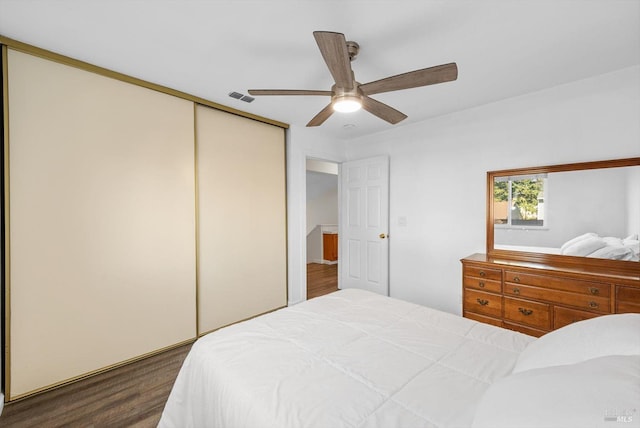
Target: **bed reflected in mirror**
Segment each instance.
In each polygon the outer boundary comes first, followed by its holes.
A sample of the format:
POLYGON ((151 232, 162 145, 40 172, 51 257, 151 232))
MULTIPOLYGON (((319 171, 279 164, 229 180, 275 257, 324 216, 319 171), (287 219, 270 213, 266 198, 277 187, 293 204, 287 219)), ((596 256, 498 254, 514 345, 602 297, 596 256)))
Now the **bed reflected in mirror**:
POLYGON ((487 251, 489 255, 536 261, 562 261, 566 258, 575 263, 581 262, 572 258, 584 258, 614 261, 621 267, 624 262, 637 263, 630 268, 637 269, 640 258, 640 158, 550 166, 488 172, 487 219, 487 251))

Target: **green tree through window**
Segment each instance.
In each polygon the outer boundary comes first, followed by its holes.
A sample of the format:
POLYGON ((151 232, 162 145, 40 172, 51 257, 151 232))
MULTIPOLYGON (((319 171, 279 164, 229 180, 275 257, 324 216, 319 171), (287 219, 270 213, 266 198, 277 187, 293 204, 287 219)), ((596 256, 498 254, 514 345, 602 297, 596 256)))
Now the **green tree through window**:
POLYGON ((544 195, 546 178, 537 176, 531 177, 522 177, 506 177, 501 179, 497 179, 494 183, 494 211, 495 224, 503 224, 509 226, 531 226, 540 227, 544 225, 544 195))

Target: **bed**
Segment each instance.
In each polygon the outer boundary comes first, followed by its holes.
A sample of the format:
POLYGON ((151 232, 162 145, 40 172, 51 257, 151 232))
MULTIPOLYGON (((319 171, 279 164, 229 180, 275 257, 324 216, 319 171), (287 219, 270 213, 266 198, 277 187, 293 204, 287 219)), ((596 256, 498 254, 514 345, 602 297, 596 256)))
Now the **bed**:
POLYGON ((218 330, 195 342, 180 371, 165 407, 159 426, 163 428, 214 427, 282 428, 321 427, 333 428, 348 427, 472 427, 483 428, 609 426, 607 418, 630 417, 628 426, 639 426, 640 380, 640 314, 611 315, 576 323, 548 334, 539 339, 422 306, 360 290, 350 289, 340 291, 218 330))
POLYGON ((630 235, 625 238, 620 238, 607 236, 602 237, 593 232, 589 232, 575 237, 564 243, 559 247, 526 246, 520 245, 494 244, 495 249, 501 250, 550 254, 576 256, 607 259, 613 260, 634 261, 640 261, 640 241, 637 234, 630 235))

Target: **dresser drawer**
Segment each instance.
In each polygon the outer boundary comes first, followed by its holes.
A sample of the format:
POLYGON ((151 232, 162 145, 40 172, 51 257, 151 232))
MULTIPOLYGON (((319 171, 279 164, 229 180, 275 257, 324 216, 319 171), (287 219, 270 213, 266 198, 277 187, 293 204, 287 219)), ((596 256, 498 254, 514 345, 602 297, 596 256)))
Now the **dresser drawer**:
POLYGON ((537 275, 507 270, 505 273, 505 282, 549 288, 588 295, 596 297, 610 297, 611 293, 611 285, 607 283, 587 281, 583 280, 560 277, 556 277, 541 275, 537 275))
POLYGON ((542 303, 506 297, 504 299, 504 318, 510 320, 540 329, 549 330, 551 326, 550 323, 550 305, 542 303))
POLYGON ((470 319, 480 322, 500 327, 503 327, 503 323, 501 319, 489 317, 487 316, 477 314, 472 312, 466 311, 464 311, 464 317, 470 319))
POLYGON ((502 272, 500 269, 486 268, 477 266, 465 265, 463 271, 463 276, 470 276, 489 280, 502 281, 502 272))
POLYGON ((616 286, 616 313, 630 313, 628 312, 640 313, 640 288, 629 287, 625 286, 616 286))
POLYGON ((590 312, 582 311, 573 309, 560 307, 556 306, 554 309, 554 315, 553 328, 556 329, 560 328, 575 322, 596 317, 600 315, 590 312))
POLYGON ((502 297, 499 295, 468 289, 464 289, 464 311, 468 311, 498 318, 502 318, 502 297))
POLYGON ((608 298, 576 293, 561 291, 557 290, 512 283, 506 283, 504 289, 505 295, 530 299, 546 301, 553 303, 559 303, 563 305, 575 306, 576 308, 580 309, 605 313, 610 313, 610 299, 608 298))
POLYGON ((528 327, 523 325, 512 323, 506 321, 503 323, 503 327, 512 330, 525 334, 536 337, 540 337, 548 332, 547 330, 542 330, 531 327, 528 327))
POLYGON ((473 288, 481 290, 499 293, 502 291, 501 281, 492 280, 471 276, 464 275, 463 279, 463 283, 464 287, 473 288))

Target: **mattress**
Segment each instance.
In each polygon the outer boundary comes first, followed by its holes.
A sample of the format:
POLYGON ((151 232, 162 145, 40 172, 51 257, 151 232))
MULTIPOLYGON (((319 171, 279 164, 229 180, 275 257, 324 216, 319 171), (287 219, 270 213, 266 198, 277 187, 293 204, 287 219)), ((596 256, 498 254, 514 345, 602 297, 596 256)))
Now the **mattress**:
POLYGON ((519 354, 535 338, 415 304, 349 288, 212 332, 195 342, 178 376, 163 413, 159 426, 180 428, 197 427, 296 427, 471 427, 478 401, 491 384, 511 372, 519 354))

